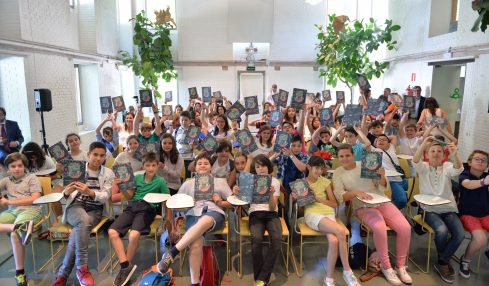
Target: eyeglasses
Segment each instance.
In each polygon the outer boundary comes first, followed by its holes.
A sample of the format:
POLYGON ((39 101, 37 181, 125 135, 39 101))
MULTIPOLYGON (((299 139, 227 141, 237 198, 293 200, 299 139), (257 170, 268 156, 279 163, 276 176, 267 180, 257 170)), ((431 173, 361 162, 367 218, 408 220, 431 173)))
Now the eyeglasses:
POLYGON ((488 161, 487 159, 479 158, 478 157, 475 157, 471 160, 473 160, 480 163, 487 163, 488 161))

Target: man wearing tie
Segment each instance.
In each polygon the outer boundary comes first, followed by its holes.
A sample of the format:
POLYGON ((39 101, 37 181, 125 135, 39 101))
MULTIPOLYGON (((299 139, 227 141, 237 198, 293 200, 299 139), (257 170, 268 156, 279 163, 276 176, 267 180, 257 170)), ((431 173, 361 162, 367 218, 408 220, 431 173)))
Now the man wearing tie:
POLYGON ((22 133, 19 127, 17 122, 8 120, 6 120, 6 111, 4 107, 0 107, 0 164, 3 164, 5 159, 8 154, 19 151, 22 144, 24 140, 22 133))
POLYGON ((415 110, 414 114, 410 114, 410 117, 417 120, 416 121, 416 122, 419 121, 423 108, 424 110, 425 97, 421 96, 421 90, 422 90, 420 86, 416 86, 412 89, 414 89, 415 103, 415 110))

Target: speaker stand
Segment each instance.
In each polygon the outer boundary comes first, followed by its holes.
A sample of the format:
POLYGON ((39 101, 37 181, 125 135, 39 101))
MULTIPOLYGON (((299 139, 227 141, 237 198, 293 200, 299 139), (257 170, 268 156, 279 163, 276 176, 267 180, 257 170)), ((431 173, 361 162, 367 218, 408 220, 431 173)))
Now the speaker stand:
POLYGON ((48 150, 49 146, 46 141, 46 136, 44 120, 43 112, 41 109, 40 113, 41 117, 41 125, 42 129, 40 131, 42 134, 43 141, 43 145, 41 146, 46 154, 46 155, 48 154, 48 150))

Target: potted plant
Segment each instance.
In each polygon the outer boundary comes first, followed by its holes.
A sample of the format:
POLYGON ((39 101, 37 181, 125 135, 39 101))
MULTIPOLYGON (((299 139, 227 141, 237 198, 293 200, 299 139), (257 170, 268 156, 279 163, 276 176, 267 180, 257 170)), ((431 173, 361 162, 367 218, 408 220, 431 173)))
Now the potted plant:
POLYGON ((318 31, 317 38, 319 42, 317 46, 318 51, 316 60, 317 64, 326 66, 326 69, 320 69, 320 77, 326 77, 328 85, 335 87, 338 80, 346 84, 349 88, 352 96, 353 94, 353 87, 357 82, 357 74, 363 74, 370 80, 373 76, 380 77, 384 71, 389 66, 389 62, 370 61, 370 54, 375 51, 382 45, 386 45, 387 49, 391 50, 395 48, 397 41, 392 41, 392 33, 400 29, 400 26, 393 24, 392 20, 386 20, 383 27, 378 26, 372 17, 366 23, 359 21, 350 22, 347 16, 337 16, 333 14, 329 16, 329 23, 325 28, 321 25, 316 25, 318 31))
POLYGON ((153 90, 156 97, 162 97, 158 90, 158 79, 161 78, 168 82, 177 77, 177 73, 174 69, 172 56, 170 48, 172 44, 169 31, 175 28, 175 23, 169 13, 169 9, 157 12, 155 12, 157 16, 157 22, 152 22, 147 18, 144 11, 142 11, 129 21, 134 21, 134 29, 133 42, 138 51, 132 55, 126 51, 120 51, 123 63, 133 69, 135 75, 142 77, 142 83, 145 88, 153 90))

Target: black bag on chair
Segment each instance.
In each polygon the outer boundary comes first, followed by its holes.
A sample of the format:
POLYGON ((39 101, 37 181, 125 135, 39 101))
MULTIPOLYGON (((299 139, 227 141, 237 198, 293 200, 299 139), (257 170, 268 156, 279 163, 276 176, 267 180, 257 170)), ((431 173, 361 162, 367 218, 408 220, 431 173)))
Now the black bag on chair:
MULTIPOLYGON (((354 245, 349 247, 349 263, 351 268, 354 269, 366 269, 366 265, 365 264, 366 260, 366 256, 367 246, 363 243, 358 242, 354 245)), ((342 266, 341 261, 339 257, 338 258, 336 264, 336 266, 342 266)), ((373 251, 369 248, 368 250, 369 256, 373 251)))

